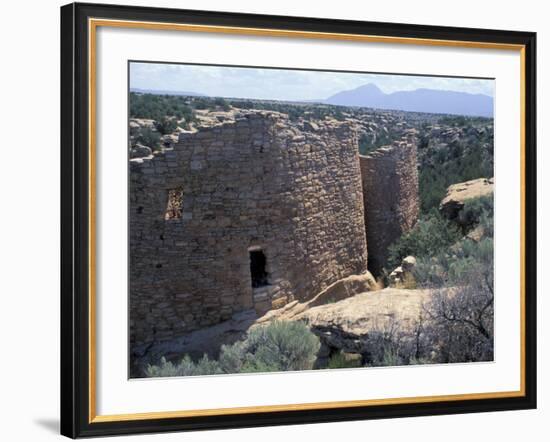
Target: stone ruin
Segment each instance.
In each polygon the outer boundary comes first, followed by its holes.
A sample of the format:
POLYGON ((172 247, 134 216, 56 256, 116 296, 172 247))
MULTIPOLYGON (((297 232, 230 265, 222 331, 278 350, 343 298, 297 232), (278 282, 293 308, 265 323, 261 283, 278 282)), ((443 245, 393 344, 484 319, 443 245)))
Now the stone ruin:
POLYGON ((363 185, 366 233, 369 257, 369 270, 376 275, 380 273, 388 257, 388 247, 404 233, 412 229, 418 219, 420 208, 419 197, 417 159, 416 130, 412 129, 406 131, 402 139, 394 142, 391 146, 382 147, 365 156, 359 155, 363 185))
POLYGON ((265 111, 249 111, 230 121, 191 133, 182 133, 173 149, 130 160, 129 240, 130 244, 130 338, 132 346, 170 339, 200 328, 219 323, 244 310, 255 309, 259 315, 295 300, 306 301, 339 279, 367 272, 367 253, 370 267, 376 273, 384 259, 386 246, 415 224, 418 214, 418 188, 416 167, 416 143, 412 130, 402 141, 364 157, 359 157, 356 131, 350 124, 333 120, 292 123, 285 114, 265 111))

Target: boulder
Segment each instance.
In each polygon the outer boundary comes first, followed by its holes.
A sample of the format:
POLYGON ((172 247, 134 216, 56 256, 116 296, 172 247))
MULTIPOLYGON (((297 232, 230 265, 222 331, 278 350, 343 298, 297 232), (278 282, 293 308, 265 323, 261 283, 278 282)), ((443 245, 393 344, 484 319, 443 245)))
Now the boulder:
POLYGON ((480 239, 483 239, 485 235, 485 230, 483 226, 482 225, 478 225, 478 226, 469 232, 466 236, 466 238, 470 239, 473 241, 478 242, 482 240, 480 239))
POLYGON ((130 158, 134 159, 135 158, 140 158, 147 157, 152 155, 152 149, 148 147, 140 144, 136 144, 133 148, 130 149, 130 158))
POLYGON ((377 285, 376 281, 369 271, 360 275, 352 275, 335 282, 322 291, 307 303, 309 308, 329 302, 334 302, 351 297, 357 294, 372 291, 377 289, 377 285))
POLYGON ((392 288, 387 288, 378 291, 362 293, 335 303, 331 303, 314 307, 294 317, 293 320, 303 320, 321 340, 322 344, 328 347, 348 353, 361 354, 368 354, 372 349, 373 339, 383 333, 395 332, 412 338, 417 327, 422 313, 422 304, 430 298, 431 294, 430 290, 404 290, 392 288))
POLYGON ((415 288, 416 284, 412 272, 416 264, 416 258, 413 256, 407 256, 402 260, 401 265, 392 271, 389 276, 389 283, 390 287, 403 288, 415 288))
POLYGON ((304 126, 305 130, 311 131, 315 131, 314 132, 319 130, 319 126, 315 123, 310 121, 304 121, 304 126))
POLYGON ((130 128, 149 128, 155 130, 155 120, 151 119, 136 118, 132 118, 131 120, 130 118, 130 128))
POLYGON ((275 320, 293 320, 302 313, 313 307, 329 303, 334 303, 344 299, 349 298, 361 293, 377 290, 380 288, 378 284, 370 272, 358 275, 353 275, 339 280, 330 285, 319 293, 309 301, 302 302, 294 301, 279 309, 271 310, 257 320, 257 324, 265 323, 275 320))
POLYGON ((401 267, 403 268, 403 271, 408 272, 412 271, 412 270, 416 264, 416 258, 413 256, 406 256, 402 261, 401 267))
POLYGON ((138 133, 141 126, 135 121, 131 120, 129 123, 129 126, 130 132, 133 136, 134 135, 138 133))
POLYGON ((175 133, 173 134, 167 134, 162 137, 162 141, 164 146, 167 147, 173 147, 179 140, 179 134, 175 133))
POLYGON ((494 190, 494 178, 481 178, 465 182, 454 184, 448 187, 446 195, 440 204, 439 209, 443 216, 444 216, 448 219, 455 219, 460 211, 464 206, 465 201, 475 198, 492 194, 494 190))
POLYGON ((390 274, 388 278, 390 287, 396 287, 401 281, 403 277, 404 272, 402 266, 399 266, 393 270, 390 274))

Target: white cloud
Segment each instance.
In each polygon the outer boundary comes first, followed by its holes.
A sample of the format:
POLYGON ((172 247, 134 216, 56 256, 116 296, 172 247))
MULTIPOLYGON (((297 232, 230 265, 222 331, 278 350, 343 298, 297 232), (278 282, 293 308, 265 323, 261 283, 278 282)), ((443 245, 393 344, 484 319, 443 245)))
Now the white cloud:
POLYGON ((386 93, 402 90, 412 90, 420 88, 440 89, 474 93, 482 93, 490 96, 494 95, 494 80, 400 75, 392 74, 373 74, 275 69, 244 68, 232 67, 147 63, 130 63, 130 84, 132 88, 195 92, 216 96, 265 99, 299 100, 304 99, 323 99, 343 90, 349 90, 368 83, 373 83, 386 93))

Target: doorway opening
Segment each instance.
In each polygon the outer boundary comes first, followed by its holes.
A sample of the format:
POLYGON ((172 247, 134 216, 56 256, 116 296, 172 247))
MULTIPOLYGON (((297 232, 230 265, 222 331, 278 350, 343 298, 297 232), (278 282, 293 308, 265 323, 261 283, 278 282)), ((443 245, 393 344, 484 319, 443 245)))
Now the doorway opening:
POLYGON ((250 261, 251 283, 253 288, 263 287, 269 285, 268 274, 266 270, 266 259, 265 255, 262 250, 252 250, 254 251, 249 251, 250 261))

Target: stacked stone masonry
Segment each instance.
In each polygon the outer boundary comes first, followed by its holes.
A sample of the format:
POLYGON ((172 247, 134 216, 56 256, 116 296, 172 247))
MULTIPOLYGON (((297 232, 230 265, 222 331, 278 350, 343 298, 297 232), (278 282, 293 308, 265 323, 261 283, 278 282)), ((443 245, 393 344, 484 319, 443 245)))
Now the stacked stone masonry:
POLYGON ((406 131, 402 139, 395 142, 390 146, 382 147, 366 156, 360 156, 360 163, 363 185, 366 230, 369 258, 369 270, 375 275, 379 275, 388 257, 388 247, 402 235, 414 227, 418 219, 419 209, 416 130, 411 129, 406 131))
MULTIPOLYGON (((316 123, 291 123, 286 115, 274 112, 250 111, 232 121, 191 133, 183 133, 173 149, 130 160, 130 317, 131 343, 135 345, 176 337, 187 332, 229 319, 236 312, 253 308, 260 313, 283 306, 293 300, 307 300, 337 280, 367 271, 367 247, 363 193, 374 185, 363 182, 357 144, 356 132, 347 123, 327 120, 316 123), (260 256, 261 277, 254 282, 252 256, 260 256)), ((388 186, 401 192, 404 183, 388 186)), ((414 211, 408 208, 402 217, 408 219, 414 211)))

